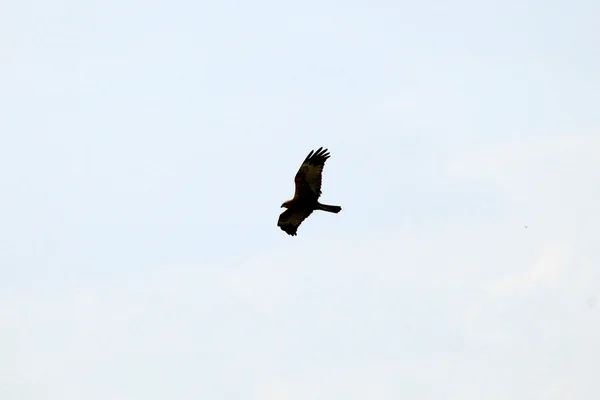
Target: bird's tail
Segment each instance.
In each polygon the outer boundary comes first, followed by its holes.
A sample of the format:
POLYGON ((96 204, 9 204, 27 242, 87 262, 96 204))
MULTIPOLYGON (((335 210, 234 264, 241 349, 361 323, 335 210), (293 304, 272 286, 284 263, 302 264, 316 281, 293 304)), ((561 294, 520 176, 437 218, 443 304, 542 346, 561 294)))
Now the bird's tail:
POLYGON ((341 207, 340 206, 332 205, 328 205, 319 203, 317 208, 318 210, 322 210, 328 212, 334 213, 338 213, 341 211, 341 207))

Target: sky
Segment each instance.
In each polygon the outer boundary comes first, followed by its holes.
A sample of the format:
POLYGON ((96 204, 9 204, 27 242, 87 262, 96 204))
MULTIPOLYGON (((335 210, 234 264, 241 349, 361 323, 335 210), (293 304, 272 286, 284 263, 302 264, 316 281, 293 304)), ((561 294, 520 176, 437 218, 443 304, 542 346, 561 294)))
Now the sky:
POLYGON ((149 1, 0 1, 0 308, 0 397, 4 400, 312 399, 589 400, 600 398, 600 256, 597 238, 600 221, 600 50, 600 3, 590 0, 408 1, 202 2, 185 0, 149 1), (281 203, 294 195, 293 177, 308 151, 324 146, 332 152, 324 171, 322 202, 343 206, 340 214, 314 213, 291 238, 276 226, 281 203))

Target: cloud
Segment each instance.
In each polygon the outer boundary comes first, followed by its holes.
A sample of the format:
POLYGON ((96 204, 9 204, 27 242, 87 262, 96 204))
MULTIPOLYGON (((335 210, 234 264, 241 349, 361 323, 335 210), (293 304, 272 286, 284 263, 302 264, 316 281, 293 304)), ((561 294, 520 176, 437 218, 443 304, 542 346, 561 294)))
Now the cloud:
MULTIPOLYGON (((537 179, 545 179, 548 172, 553 172, 556 160, 566 161, 569 168, 562 171, 559 177, 564 177, 565 173, 572 173, 577 171, 573 167, 586 164, 588 160, 593 160, 597 151, 600 147, 600 140, 596 134, 579 135, 546 137, 523 138, 508 140, 502 140, 495 143, 487 143, 473 144, 455 157, 451 158, 445 168, 445 173, 449 178, 459 180, 478 180, 489 179, 507 184, 521 184, 528 176, 537 176, 537 179)), ((584 173, 588 171, 578 171, 584 173)))
POLYGON ((574 398, 578 398, 577 395, 578 390, 581 386, 579 379, 572 378, 561 380, 555 383, 543 394, 542 399, 545 400, 569 400, 574 398))
POLYGON ((524 274, 500 279, 488 285, 489 292, 495 295, 500 295, 505 296, 515 294, 526 294, 530 293, 539 287, 553 288, 557 285, 561 276, 567 267, 569 251, 562 247, 558 246, 554 246, 544 250, 542 254, 529 271, 524 274))
MULTIPOLYGON (((119 279, 88 282, 66 282, 9 292, 0 295, 0 316, 5 327, 0 335, 0 350, 4 356, 0 369, 8 379, 2 384, 4 398, 145 398, 252 397, 258 400, 280 398, 392 399, 400 397, 455 398, 480 393, 493 400, 507 394, 495 380, 496 373, 528 375, 533 367, 547 358, 550 348, 561 341, 558 336, 548 338, 539 349, 529 354, 529 333, 522 328, 520 318, 540 318, 533 309, 514 313, 519 304, 492 303, 487 292, 480 290, 491 277, 503 275, 503 265, 519 260, 520 252, 489 253, 494 247, 487 235, 510 233, 511 225, 500 228, 483 223, 466 226, 437 222, 435 227, 416 227, 379 236, 340 237, 323 243, 306 238, 252 258, 238 257, 216 265, 154 265, 121 275, 119 279), (468 330, 465 309, 472 309, 468 330), (522 362, 517 366, 512 365, 517 357, 522 362)), ((560 260, 565 254, 561 247, 549 246, 524 276, 539 285, 553 284, 570 270, 561 268, 560 260)), ((525 380, 514 385, 525 395, 534 389, 525 380)), ((582 321, 572 323, 570 331, 581 328, 582 321)))

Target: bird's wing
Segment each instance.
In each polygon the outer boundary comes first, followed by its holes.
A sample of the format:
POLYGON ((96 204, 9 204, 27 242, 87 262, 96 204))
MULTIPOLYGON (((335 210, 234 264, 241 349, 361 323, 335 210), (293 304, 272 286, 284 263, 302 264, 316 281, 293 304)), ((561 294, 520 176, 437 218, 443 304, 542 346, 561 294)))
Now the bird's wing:
POLYGON ((295 177, 295 198, 302 197, 313 197, 315 200, 319 198, 321 194, 322 173, 325 162, 330 156, 328 150, 321 147, 319 149, 310 152, 303 162, 295 177))
POLYGON ((288 209, 279 216, 277 225, 285 232, 293 237, 297 234, 297 230, 300 224, 314 211, 310 209, 302 210, 296 210, 288 209))

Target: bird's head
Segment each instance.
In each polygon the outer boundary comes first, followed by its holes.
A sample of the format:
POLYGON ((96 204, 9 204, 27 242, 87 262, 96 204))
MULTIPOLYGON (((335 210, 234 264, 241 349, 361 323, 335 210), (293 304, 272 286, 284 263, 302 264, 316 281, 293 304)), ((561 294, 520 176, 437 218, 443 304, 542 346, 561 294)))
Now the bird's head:
POLYGON ((289 208, 291 200, 288 200, 284 202, 281 206, 281 208, 289 208))

